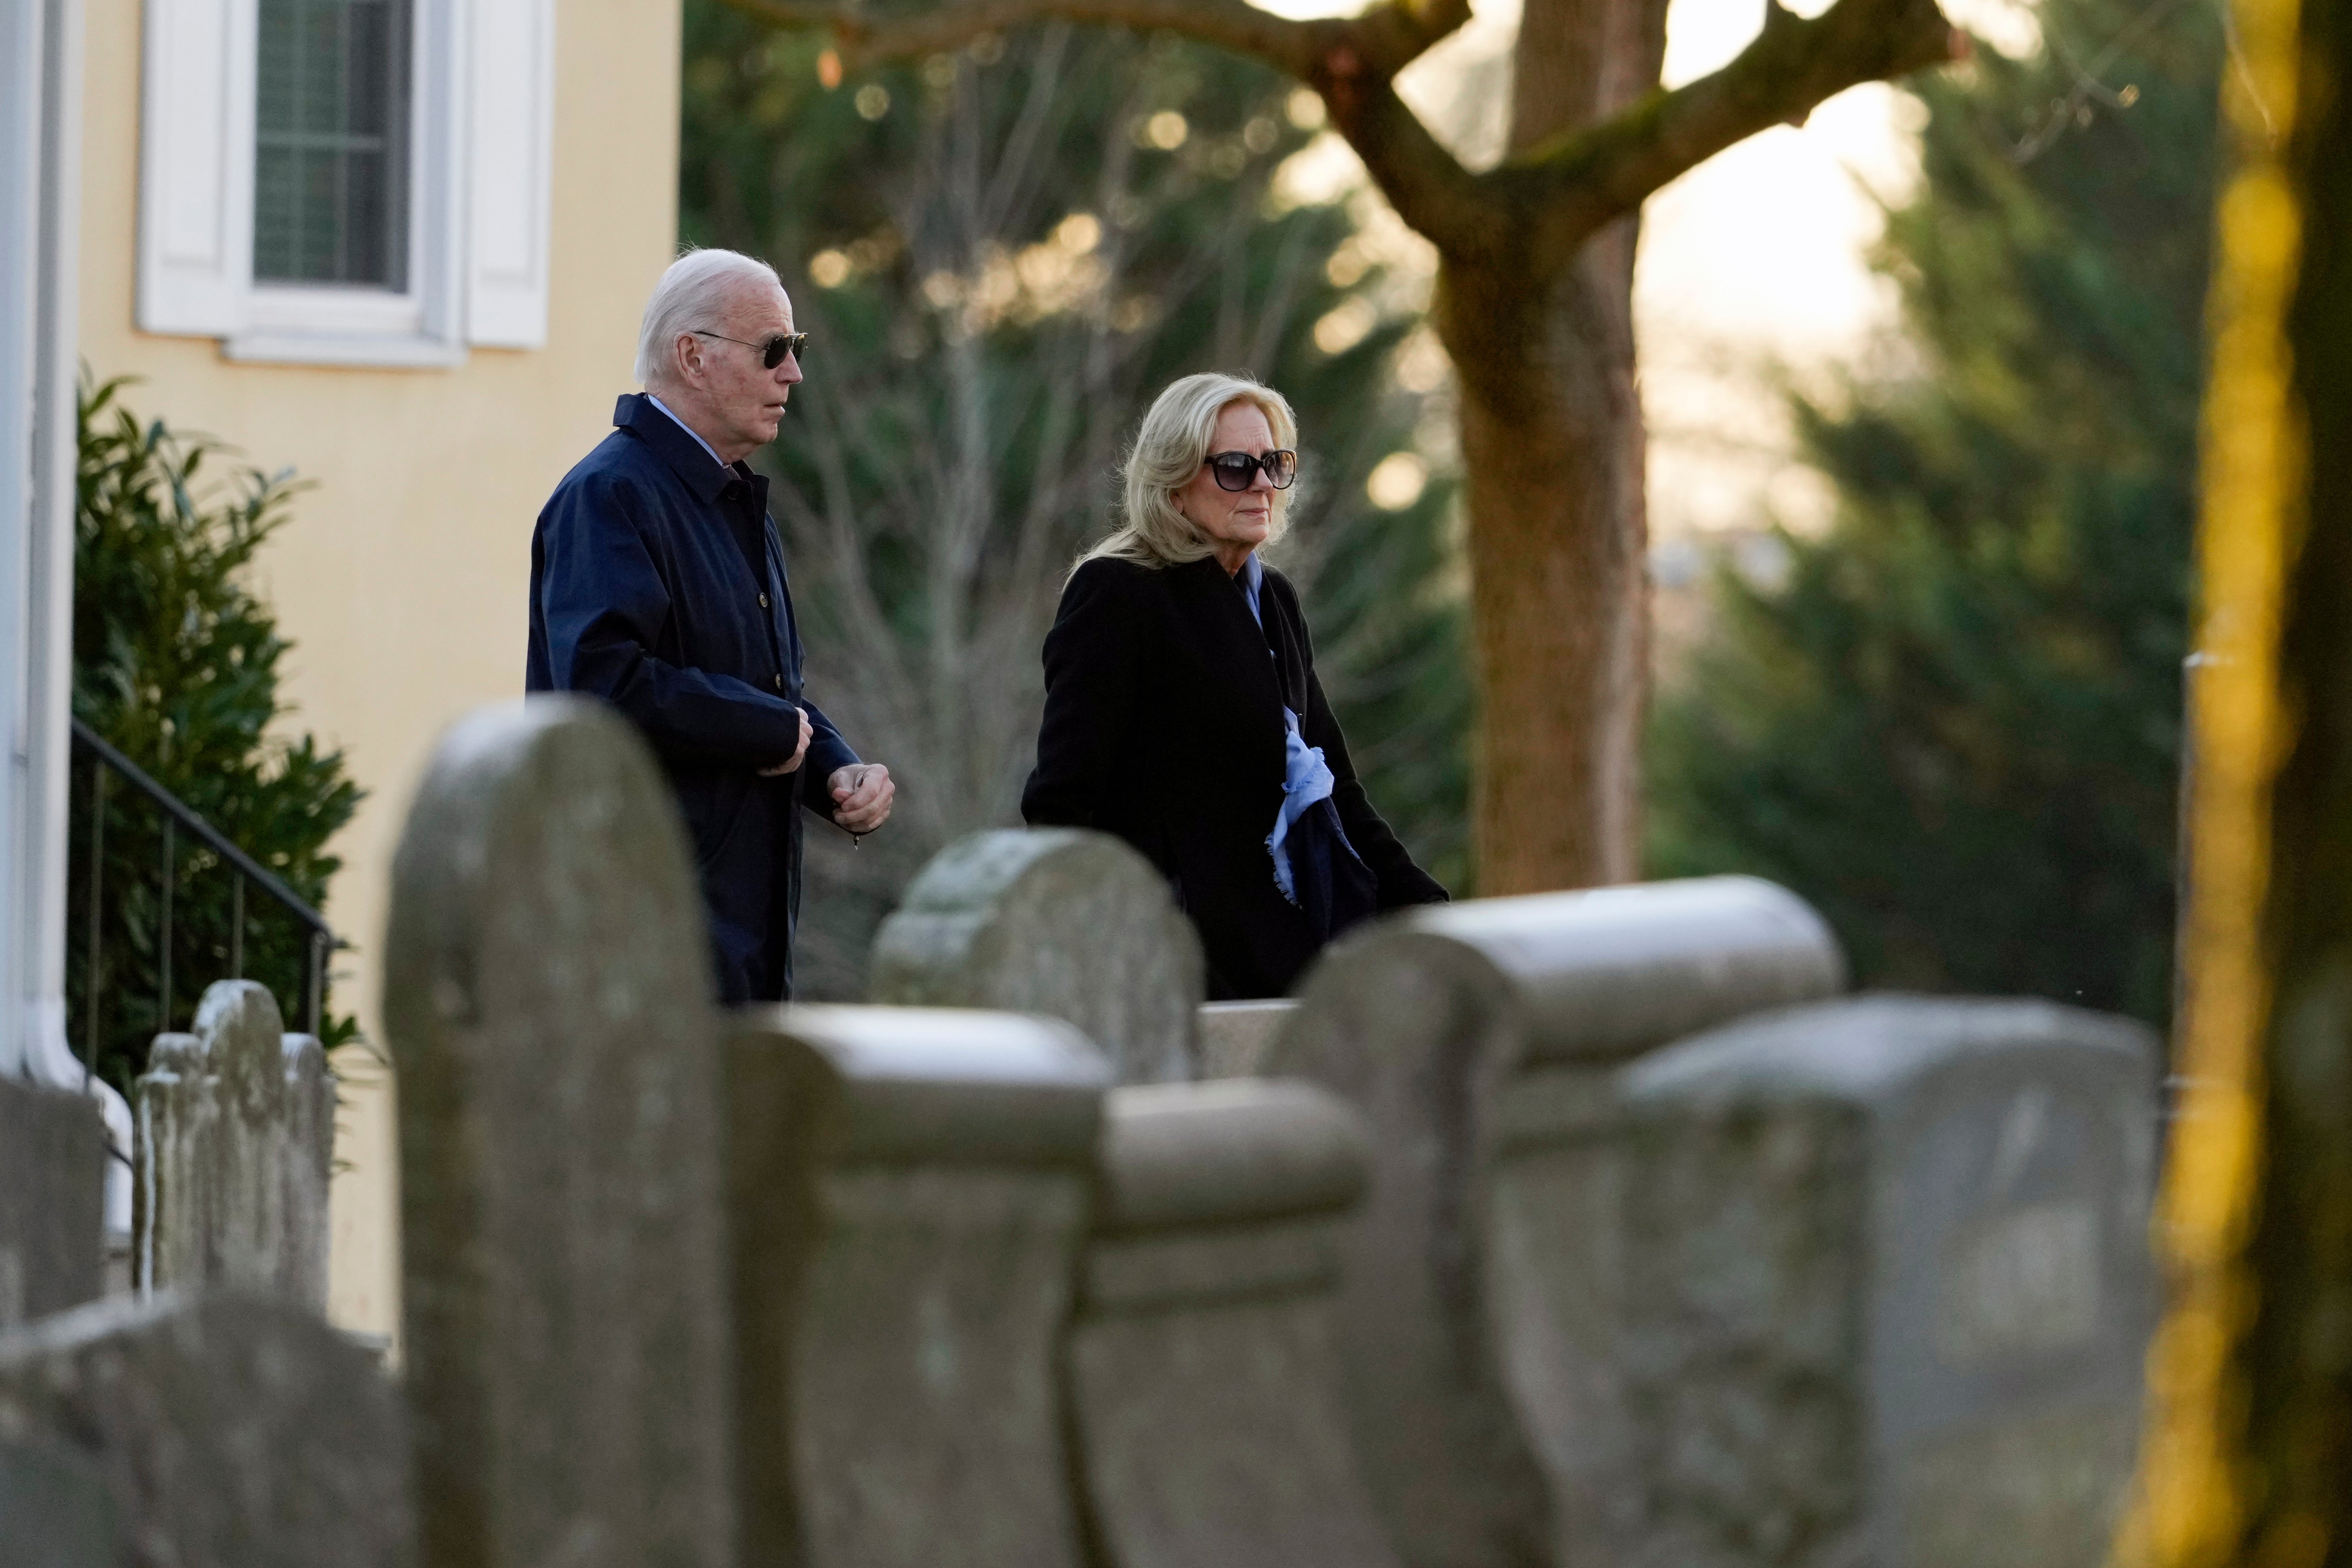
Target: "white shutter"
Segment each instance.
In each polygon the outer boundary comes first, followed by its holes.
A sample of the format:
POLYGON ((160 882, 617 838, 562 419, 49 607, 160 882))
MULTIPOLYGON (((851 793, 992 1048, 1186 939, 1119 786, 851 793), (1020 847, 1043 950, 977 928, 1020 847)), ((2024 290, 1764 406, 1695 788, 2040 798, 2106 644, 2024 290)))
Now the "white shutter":
POLYGON ((543 347, 547 335, 554 73, 555 0, 473 0, 471 19, 470 108, 467 153, 469 178, 467 274, 467 338, 476 345, 524 348, 543 347))
POLYGON ((146 0, 140 187, 138 325, 149 332, 225 337, 242 329, 251 267, 257 0, 146 0))

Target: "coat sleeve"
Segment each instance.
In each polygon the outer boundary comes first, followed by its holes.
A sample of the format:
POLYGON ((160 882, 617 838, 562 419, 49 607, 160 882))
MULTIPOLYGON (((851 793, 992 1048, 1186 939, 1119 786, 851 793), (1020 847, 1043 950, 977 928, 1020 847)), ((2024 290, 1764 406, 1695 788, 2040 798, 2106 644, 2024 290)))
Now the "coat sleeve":
POLYGON ((541 602, 552 687, 603 697, 632 720, 664 757, 729 766, 768 767, 789 758, 799 742, 799 709, 740 679, 667 663, 652 653, 669 620, 672 603, 642 536, 640 503, 626 483, 601 475, 561 489, 541 515, 536 548, 541 555, 541 602))
POLYGON ((1110 560, 1083 564, 1067 584, 1044 648, 1045 695, 1036 767, 1027 782, 1021 806, 1028 825, 1097 827, 1119 783, 1114 775, 1125 751, 1139 686, 1139 617, 1132 595, 1123 591, 1134 568, 1110 560))
POLYGON ((829 783, 832 773, 843 767, 857 764, 861 760, 831 721, 814 704, 803 702, 803 706, 810 720, 812 733, 810 744, 803 760, 802 786, 803 805, 830 822, 835 808, 829 783))
POLYGON ((1287 605, 1298 626, 1300 646, 1306 650, 1307 711, 1301 715, 1301 733, 1309 745, 1321 748, 1334 777, 1333 802, 1350 846, 1373 873, 1378 886, 1378 908, 1383 911, 1411 905, 1450 900, 1447 890, 1413 862, 1404 846, 1373 807, 1355 771, 1344 738, 1316 673, 1304 616, 1292 597, 1287 605))

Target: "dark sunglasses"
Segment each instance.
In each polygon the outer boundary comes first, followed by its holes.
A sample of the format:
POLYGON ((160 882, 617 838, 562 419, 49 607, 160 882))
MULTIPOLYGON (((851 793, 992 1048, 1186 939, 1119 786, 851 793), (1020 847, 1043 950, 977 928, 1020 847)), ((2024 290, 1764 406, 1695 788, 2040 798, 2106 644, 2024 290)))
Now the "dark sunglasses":
POLYGON ((798 355, 803 353, 810 334, 803 332, 772 336, 762 342, 751 342, 701 330, 690 330, 695 334, 727 342, 761 350, 764 367, 771 370, 777 368, 787 355, 798 355))
POLYGON ((1222 489, 1237 492, 1250 489, 1256 475, 1262 468, 1273 489, 1286 489, 1295 481, 1298 456, 1291 449, 1274 449, 1258 456, 1234 451, 1209 454, 1204 459, 1222 489))

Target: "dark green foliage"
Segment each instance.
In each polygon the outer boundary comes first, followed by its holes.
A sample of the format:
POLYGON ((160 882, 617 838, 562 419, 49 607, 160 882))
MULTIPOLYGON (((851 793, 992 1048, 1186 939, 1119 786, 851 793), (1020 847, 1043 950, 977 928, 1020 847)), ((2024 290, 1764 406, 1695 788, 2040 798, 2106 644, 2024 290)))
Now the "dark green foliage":
POLYGON ((1890 219, 1879 265, 1897 281, 1922 365, 1915 376, 1853 385, 1843 407, 1798 406, 1806 448, 1842 494, 1835 527, 1820 541, 1790 539, 1790 576, 1769 591, 1721 576, 1717 632, 1659 710, 1653 739, 1651 864, 1659 875, 1743 868, 1782 880, 1814 901, 1839 930, 1864 984, 2034 993, 2161 1020, 2168 1011, 2174 851, 2204 287, 2215 175, 2217 76, 2226 54, 2212 9, 2158 0, 2050 0, 2039 12, 2048 47, 2021 64, 1981 49, 1970 72, 1925 78, 1924 188, 1890 219))
POLYGON ((867 757, 889 763, 902 788, 894 822, 853 856, 835 833, 815 834, 799 982, 810 995, 856 992, 867 934, 919 863, 957 834, 1016 821, 1042 698, 1038 652, 1067 568, 1082 546, 1111 527, 1119 453, 1152 395, 1175 376, 1206 369, 1246 370, 1282 390, 1300 414, 1304 464, 1290 540, 1273 556, 1303 587, 1324 679, 1379 804, 1427 865, 1457 886, 1464 874, 1468 697, 1461 594, 1446 530, 1454 488, 1440 475, 1409 508, 1381 512, 1365 500, 1366 475, 1390 453, 1412 447, 1431 399, 1401 389, 1391 369, 1416 310, 1380 254, 1332 260, 1360 232, 1348 206, 1274 201, 1270 176, 1310 136, 1287 118, 1288 79, 1208 48, 1108 29, 1045 26, 824 89, 821 37, 767 32, 710 0, 688 0, 681 226, 688 241, 742 248, 776 263, 814 339, 781 440, 765 452, 811 655, 812 691, 867 757), (1333 354, 1315 346, 1316 323, 1354 299, 1370 329, 1333 354), (1183 116, 1180 145, 1150 145, 1151 116, 1183 116))
MULTIPOLYGON (((220 446, 142 422, 118 401, 121 381, 86 388, 81 398, 75 576, 73 712, 316 908, 341 862, 323 849, 361 800, 337 753, 270 732, 287 709, 277 698, 278 663, 289 646, 243 579, 257 550, 289 518, 289 479, 242 469, 218 490, 205 485, 220 446)), ((215 853, 176 832, 172 901, 173 1016, 159 1020, 162 816, 145 797, 110 775, 103 829, 98 998, 100 1074, 121 1089, 142 1071, 154 1033, 187 1026, 205 984, 230 974, 231 875, 215 853)), ((305 930, 256 886, 245 891, 244 973, 271 986, 292 1028, 302 1021, 305 930)), ((68 924, 68 1027, 78 1051, 88 1050, 91 768, 78 753, 74 773, 68 924)), ((353 1037, 354 1021, 330 1016, 322 1033, 331 1047, 353 1037)))

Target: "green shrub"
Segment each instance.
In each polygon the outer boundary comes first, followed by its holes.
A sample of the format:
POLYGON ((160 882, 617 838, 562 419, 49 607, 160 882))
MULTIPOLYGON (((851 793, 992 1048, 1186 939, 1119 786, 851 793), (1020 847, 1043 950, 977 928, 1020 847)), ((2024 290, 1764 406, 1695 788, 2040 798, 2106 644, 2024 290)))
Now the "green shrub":
MULTIPOLYGON (((80 398, 74 605, 73 713, 316 908, 341 862, 324 849, 362 798, 336 752, 321 752, 314 738, 272 731, 288 710, 278 696, 278 663, 289 646, 245 578, 260 546, 287 521, 299 483, 247 468, 207 484, 226 449, 209 438, 175 435, 160 420, 144 424, 121 403, 121 380, 85 385, 80 398)), ((159 1029, 186 1027, 205 985, 230 974, 232 873, 215 852, 177 831, 171 892, 171 1016, 161 1016, 162 813, 117 776, 107 776, 100 871, 97 963, 90 952, 92 761, 78 752, 74 771, 68 922, 68 1029, 78 1052, 88 1053, 91 991, 97 994, 97 1063, 101 1078, 127 1090, 159 1029)), ((268 895, 250 884, 244 891, 243 973, 272 988, 292 1028, 302 1020, 306 930, 268 895)), ((326 1012, 320 1031, 331 1047, 356 1037, 354 1020, 326 1012)))

